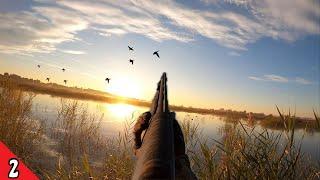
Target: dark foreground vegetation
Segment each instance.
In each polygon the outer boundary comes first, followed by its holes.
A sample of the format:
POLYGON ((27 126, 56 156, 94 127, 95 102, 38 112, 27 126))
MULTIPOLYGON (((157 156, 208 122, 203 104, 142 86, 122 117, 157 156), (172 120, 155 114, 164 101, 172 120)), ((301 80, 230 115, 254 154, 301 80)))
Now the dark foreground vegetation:
MULTIPOLYGON (((86 100, 90 100, 111 103, 118 103, 120 102, 138 106, 150 107, 150 102, 132 98, 121 97, 105 92, 95 90, 91 89, 86 89, 75 87, 69 87, 61 85, 54 83, 44 83, 39 80, 27 79, 14 74, 9 75, 8 73, 4 73, 4 75, 0 75, 0 87, 4 87, 10 80, 10 84, 14 84, 13 88, 20 90, 31 92, 44 94, 48 94, 54 96, 77 99, 86 100)), ((267 128, 278 129, 284 129, 285 127, 282 121, 280 116, 266 115, 262 113, 255 113, 243 111, 239 111, 220 109, 208 109, 191 107, 177 106, 173 105, 170 106, 171 110, 179 112, 206 114, 222 116, 226 117, 226 119, 248 119, 249 113, 253 121, 259 121, 260 125, 267 128)), ((317 122, 313 119, 308 118, 294 117, 296 123, 295 128, 314 130, 317 126, 317 122)))
MULTIPOLYGON (((115 138, 108 138, 101 135, 100 126, 102 116, 93 115, 88 113, 86 106, 75 101, 62 101, 58 111, 58 116, 54 122, 50 122, 36 118, 31 110, 34 94, 21 91, 16 88, 15 84, 8 82, 2 85, 0 97, 0 140, 6 144, 15 153, 40 177, 46 179, 87 179, 91 176, 95 179, 130 179, 134 166, 135 159, 132 150, 131 134, 132 120, 125 124, 122 132, 115 138)), ((279 133, 274 133, 266 129, 259 131, 255 129, 255 125, 250 127, 240 121, 233 121, 224 125, 220 130, 222 139, 211 141, 210 137, 204 137, 194 120, 185 119, 181 124, 185 137, 187 152, 190 159, 192 168, 199 179, 320 179, 320 160, 310 160, 308 154, 301 153, 301 144, 303 137, 298 142, 294 138, 296 119, 290 115, 284 115, 280 113, 280 120, 284 125, 285 129, 279 133)))

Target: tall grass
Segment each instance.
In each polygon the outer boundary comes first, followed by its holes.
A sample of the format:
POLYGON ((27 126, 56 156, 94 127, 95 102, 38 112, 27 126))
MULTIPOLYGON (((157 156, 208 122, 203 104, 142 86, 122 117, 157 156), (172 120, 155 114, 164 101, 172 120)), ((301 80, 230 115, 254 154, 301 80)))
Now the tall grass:
POLYGON ((294 127, 296 129, 303 129, 309 131, 316 131, 320 132, 320 124, 319 119, 314 111, 315 120, 308 119, 310 120, 300 118, 295 116, 291 114, 290 109, 287 115, 281 113, 278 107, 276 105, 276 108, 279 114, 279 116, 268 116, 262 120, 259 121, 259 125, 263 126, 265 128, 281 130, 286 130, 290 125, 290 127, 294 127), (294 119, 294 121, 291 120, 294 119))
POLYGON ((0 140, 6 144, 17 156, 22 158, 22 159, 26 164, 31 166, 34 159, 34 153, 37 148, 41 142, 42 138, 43 131, 43 127, 40 122, 34 119, 31 112, 32 102, 33 98, 35 95, 31 93, 25 93, 19 90, 15 90, 14 85, 8 80, 1 82, 2 89, 0 89, 0 140))
POLYGON ((313 111, 316 122, 317 127, 320 132, 320 118, 319 117, 313 109, 313 111))
POLYGON ((131 138, 132 140, 131 131, 132 127, 132 123, 128 123, 133 120, 127 120, 124 125, 124 130, 121 132, 119 132, 117 137, 109 140, 109 144, 107 152, 108 152, 106 156, 105 155, 104 170, 104 177, 107 179, 130 179, 133 172, 134 166, 135 165, 134 156, 133 152, 131 138))
POLYGON ((101 133, 101 124, 102 116, 94 116, 88 113, 87 107, 77 101, 61 101, 61 106, 59 110, 57 120, 52 124, 51 138, 57 142, 57 148, 58 156, 55 169, 50 169, 45 172, 45 178, 50 179, 126 179, 132 176, 131 175, 134 167, 134 162, 130 139, 130 128, 132 124, 126 123, 122 132, 119 132, 118 136, 114 138, 103 137, 101 133))
POLYGON ((316 179, 320 178, 320 171, 319 164, 312 163, 308 156, 301 153, 301 140, 296 142, 294 138, 294 117, 289 115, 285 116, 279 112, 283 122, 288 124, 285 125, 286 129, 283 133, 275 133, 265 129, 261 131, 257 130, 253 127, 245 125, 240 122, 227 123, 221 129, 222 139, 218 140, 214 140, 213 144, 208 143, 208 139, 204 139, 202 135, 199 135, 193 131, 197 126, 193 121, 184 121, 182 128, 187 139, 193 139, 187 141, 188 154, 191 160, 192 167, 199 179, 255 179, 259 178, 266 179, 316 179))
POLYGON ((100 133, 100 124, 102 116, 98 117, 88 114, 87 108, 75 101, 63 101, 62 99, 57 119, 52 126, 52 130, 50 133, 51 138, 57 142, 57 150, 59 157, 56 168, 57 172, 50 176, 60 179, 68 178, 66 179, 87 178, 92 177, 94 172, 90 168, 92 163, 97 161, 99 157, 104 155, 104 150, 105 146, 100 133))

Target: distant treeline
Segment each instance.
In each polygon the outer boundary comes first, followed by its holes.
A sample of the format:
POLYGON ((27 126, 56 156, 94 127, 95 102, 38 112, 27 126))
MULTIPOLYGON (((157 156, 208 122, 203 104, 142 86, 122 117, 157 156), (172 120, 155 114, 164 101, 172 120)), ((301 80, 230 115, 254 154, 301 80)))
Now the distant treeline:
POLYGON ((8 81, 14 85, 15 87, 24 91, 29 91, 42 94, 47 94, 49 95, 70 98, 85 100, 90 100, 106 102, 111 103, 117 103, 122 102, 133 105, 142 106, 147 106, 151 104, 148 102, 132 98, 126 98, 118 96, 105 92, 95 90, 91 89, 86 89, 75 87, 69 87, 61 85, 54 83, 44 83, 39 80, 35 80, 21 77, 17 75, 13 74, 4 73, 4 75, 0 74, 0 86, 3 86, 4 83, 8 83, 8 81))
MULTIPOLYGON (((75 87, 69 87, 61 85, 54 83, 44 83, 39 80, 35 80, 21 77, 17 75, 5 73, 0 75, 0 85, 2 88, 3 84, 8 82, 13 83, 15 87, 24 91, 31 91, 36 93, 45 94, 62 97, 86 100, 91 100, 104 102, 111 103, 120 103, 120 102, 137 106, 150 107, 151 102, 132 98, 128 98, 114 95, 109 93, 95 90, 91 89, 86 89, 75 87)), ((171 105, 170 109, 174 111, 193 113, 207 114, 232 117, 233 118, 247 118, 248 114, 246 111, 239 111, 220 109, 210 109, 190 107, 171 105)), ((266 115, 262 113, 251 113, 251 115, 254 119, 259 120, 272 117, 272 115, 266 115)))

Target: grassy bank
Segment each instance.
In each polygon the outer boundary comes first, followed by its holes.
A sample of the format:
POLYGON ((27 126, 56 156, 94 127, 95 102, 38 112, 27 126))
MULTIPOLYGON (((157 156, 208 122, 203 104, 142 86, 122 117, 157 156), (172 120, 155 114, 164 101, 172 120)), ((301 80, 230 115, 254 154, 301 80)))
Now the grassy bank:
MULTIPOLYGON (((102 115, 94 115, 89 113, 85 104, 81 104, 76 101, 61 101, 56 120, 51 123, 35 118, 31 111, 33 94, 25 93, 16 89, 13 84, 8 83, 1 91, 0 100, 0 119, 1 123, 0 138, 14 152, 40 177, 46 179, 86 179, 90 178, 99 179, 130 179, 134 166, 135 158, 132 152, 131 141, 132 119, 128 120, 116 138, 105 138, 100 132, 102 115)), ((185 138, 187 152, 193 170, 199 179, 315 179, 320 178, 319 160, 315 162, 310 160, 308 155, 301 153, 301 142, 294 139, 296 121, 294 116, 279 114, 285 130, 281 133, 274 134, 269 130, 257 131, 254 126, 248 126, 237 121, 228 122, 219 130, 223 139, 213 140, 203 135, 196 121, 187 119, 181 123, 185 138)))

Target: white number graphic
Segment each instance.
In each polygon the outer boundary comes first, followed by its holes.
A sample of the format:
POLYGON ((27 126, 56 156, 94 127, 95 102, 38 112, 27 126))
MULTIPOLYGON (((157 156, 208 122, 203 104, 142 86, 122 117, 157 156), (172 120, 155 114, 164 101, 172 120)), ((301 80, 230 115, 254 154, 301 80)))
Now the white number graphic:
POLYGON ((19 172, 20 171, 16 170, 19 164, 19 161, 17 159, 13 158, 9 160, 9 164, 11 167, 11 169, 8 175, 9 178, 17 178, 19 176, 19 172))

